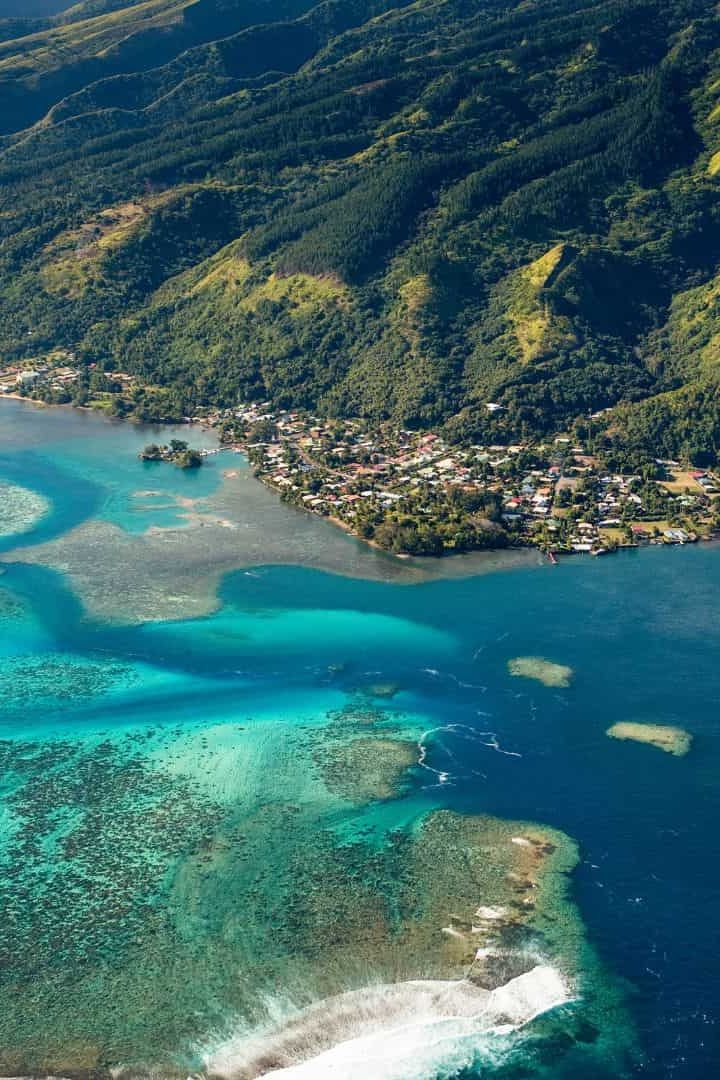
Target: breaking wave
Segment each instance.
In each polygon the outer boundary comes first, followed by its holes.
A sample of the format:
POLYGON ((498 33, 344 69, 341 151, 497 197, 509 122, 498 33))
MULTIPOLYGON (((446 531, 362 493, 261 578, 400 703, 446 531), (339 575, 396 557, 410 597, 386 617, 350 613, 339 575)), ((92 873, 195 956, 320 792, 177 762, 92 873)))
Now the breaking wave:
POLYGON ((556 969, 542 963, 490 991, 467 980, 415 980, 352 990, 323 1000, 290 1015, 262 1033, 234 1036, 205 1058, 205 1073, 223 1080, 253 1080, 258 1077, 277 1077, 286 1080, 368 1080, 436 1080, 481 1063, 490 1065, 501 1062, 517 1044, 522 1027, 540 1015, 572 1000, 570 989, 556 969))
MULTIPOLYGON (((516 751, 507 749, 500 744, 497 734, 493 731, 479 731, 469 725, 458 723, 452 723, 432 728, 424 732, 418 741, 419 758, 417 763, 419 767, 433 774, 437 779, 433 786, 446 784, 471 776, 475 776, 488 779, 483 771, 462 765, 443 737, 446 733, 455 741, 464 741, 471 742, 507 757, 521 758, 522 754, 516 751), (428 756, 431 749, 435 758, 442 756, 447 759, 447 767, 443 769, 432 765, 428 761, 428 756)), ((478 715, 485 717, 491 715, 477 710, 478 715)))

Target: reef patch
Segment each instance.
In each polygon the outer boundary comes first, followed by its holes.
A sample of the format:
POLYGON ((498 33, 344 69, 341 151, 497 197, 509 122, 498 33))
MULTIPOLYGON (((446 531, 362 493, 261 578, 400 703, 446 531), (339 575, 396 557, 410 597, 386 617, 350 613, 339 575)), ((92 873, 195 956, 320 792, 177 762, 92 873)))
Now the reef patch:
POLYGON ((75 706, 80 702, 104 695, 110 691, 132 685, 135 680, 135 674, 131 666, 118 662, 78 658, 74 655, 57 653, 43 656, 22 656, 6 659, 0 671, 0 694, 3 710, 24 709, 43 710, 49 708, 58 709, 75 706))
POLYGON ((345 743, 336 743, 318 750, 314 758, 320 766, 328 789, 353 803, 362 803, 393 798, 401 794, 403 777, 411 767, 417 764, 418 756, 417 743, 405 740, 377 737, 360 737, 345 743))
POLYGON ((635 722, 618 722, 607 729, 606 734, 610 737, 619 740, 628 740, 650 745, 678 757, 685 756, 690 750, 692 743, 692 736, 685 730, 677 726, 635 722))
POLYGON ((0 538, 20 535, 32 529, 50 510, 50 504, 44 497, 36 492, 21 486, 0 481, 0 538))
POLYGON ((511 676, 536 680, 548 687, 565 688, 570 686, 573 676, 573 671, 571 667, 552 662, 541 657, 533 656, 515 658, 508 661, 508 670, 511 676))

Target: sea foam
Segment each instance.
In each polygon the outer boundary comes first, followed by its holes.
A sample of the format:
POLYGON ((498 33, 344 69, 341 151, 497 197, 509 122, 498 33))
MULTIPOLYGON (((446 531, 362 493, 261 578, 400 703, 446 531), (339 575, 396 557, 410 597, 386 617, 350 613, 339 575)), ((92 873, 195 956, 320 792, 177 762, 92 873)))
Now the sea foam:
POLYGON ((569 1001, 572 995, 561 975, 551 966, 539 965, 489 992, 467 980, 418 980, 367 987, 325 999, 295 1014, 264 1033, 229 1040, 205 1061, 208 1074, 228 1080, 248 1080, 263 1076, 299 1080, 320 1080, 324 1077, 347 1080, 427 1080, 450 1075, 481 1060, 489 1064, 504 1056, 516 1032, 535 1017, 569 1001))

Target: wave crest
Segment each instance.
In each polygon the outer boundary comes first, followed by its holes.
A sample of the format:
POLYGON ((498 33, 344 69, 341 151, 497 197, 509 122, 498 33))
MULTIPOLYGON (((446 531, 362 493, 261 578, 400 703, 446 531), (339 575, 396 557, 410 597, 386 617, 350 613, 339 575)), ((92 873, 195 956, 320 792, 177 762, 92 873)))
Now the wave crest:
POLYGON ((551 966, 540 964, 490 991, 468 981, 417 980, 366 987, 327 998, 288 1017, 264 1033, 232 1038, 206 1059, 206 1073, 221 1080, 251 1080, 263 1076, 299 1080, 321 1080, 326 1077, 360 1080, 427 1080, 449 1075, 476 1062, 479 1056, 489 1062, 503 1056, 513 1035, 533 1018, 571 1000, 571 992, 561 975, 551 966))

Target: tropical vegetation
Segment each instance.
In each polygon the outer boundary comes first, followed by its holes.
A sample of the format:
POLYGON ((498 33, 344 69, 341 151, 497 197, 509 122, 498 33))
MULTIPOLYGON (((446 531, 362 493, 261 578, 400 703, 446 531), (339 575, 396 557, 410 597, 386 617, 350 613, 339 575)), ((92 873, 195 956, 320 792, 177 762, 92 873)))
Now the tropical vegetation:
POLYGON ((87 0, 56 16, 0 22, 0 351, 7 362, 66 348, 95 380, 128 372, 137 382, 117 411, 163 420, 252 400, 416 427, 440 425, 449 440, 501 442, 583 425, 630 463, 656 454, 712 463, 720 447, 720 19, 711 0, 414 0, 87 0))

